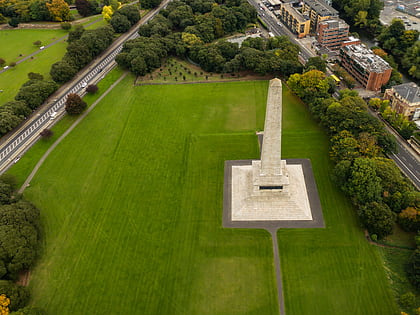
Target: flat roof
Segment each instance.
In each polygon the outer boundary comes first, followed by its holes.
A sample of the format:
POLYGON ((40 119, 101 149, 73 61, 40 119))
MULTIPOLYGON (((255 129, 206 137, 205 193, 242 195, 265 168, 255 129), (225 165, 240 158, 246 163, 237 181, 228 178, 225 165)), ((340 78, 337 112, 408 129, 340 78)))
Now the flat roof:
POLYGON ((338 16, 338 11, 333 8, 323 1, 321 0, 304 0, 304 3, 309 6, 320 15, 323 16, 328 16, 326 15, 333 16, 338 16))
POLYGON ((350 56, 353 61, 361 65, 365 69, 369 70, 371 72, 382 72, 386 70, 391 69, 391 66, 384 60, 380 56, 376 55, 369 49, 363 44, 356 45, 350 45, 340 48, 347 53, 346 54, 350 56))

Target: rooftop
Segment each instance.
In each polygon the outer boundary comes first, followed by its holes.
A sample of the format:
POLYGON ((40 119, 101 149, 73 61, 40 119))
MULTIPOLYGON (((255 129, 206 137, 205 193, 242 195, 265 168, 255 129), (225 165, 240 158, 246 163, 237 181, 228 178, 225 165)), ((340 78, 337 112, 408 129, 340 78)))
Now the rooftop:
POLYGON ((347 55, 357 63, 361 65, 362 67, 370 72, 382 72, 386 70, 391 69, 391 66, 384 60, 380 57, 376 55, 369 49, 365 45, 361 44, 359 45, 350 45, 342 47, 341 49, 346 52, 347 55))
POLYGON ((320 24, 327 24, 328 26, 328 28, 341 28, 339 29, 349 28, 349 26, 344 20, 337 18, 333 19, 331 19, 325 20, 320 22, 320 24))
POLYGON ((420 102, 420 88, 416 83, 412 82, 408 83, 402 84, 401 85, 397 85, 392 87, 399 95, 410 103, 416 103, 420 102))
POLYGON ((307 21, 309 21, 309 17, 308 17, 304 15, 289 3, 284 3, 283 6, 298 22, 303 23, 307 21))
POLYGON ((304 3, 309 6, 312 10, 316 11, 319 15, 324 16, 338 16, 338 11, 333 8, 327 4, 327 3, 322 0, 304 0, 304 3))

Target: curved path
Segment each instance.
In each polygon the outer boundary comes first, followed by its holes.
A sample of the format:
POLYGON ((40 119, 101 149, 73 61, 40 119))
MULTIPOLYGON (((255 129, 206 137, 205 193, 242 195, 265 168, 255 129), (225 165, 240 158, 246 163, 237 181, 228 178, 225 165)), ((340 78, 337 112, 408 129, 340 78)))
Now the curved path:
POLYGON ((24 188, 28 187, 30 182, 44 162, 49 155, 66 136, 86 117, 96 106, 120 81, 126 77, 127 73, 126 71, 122 76, 111 85, 92 105, 72 124, 69 129, 66 130, 54 143, 46 152, 38 162, 19 190, 20 195, 26 189, 24 188))

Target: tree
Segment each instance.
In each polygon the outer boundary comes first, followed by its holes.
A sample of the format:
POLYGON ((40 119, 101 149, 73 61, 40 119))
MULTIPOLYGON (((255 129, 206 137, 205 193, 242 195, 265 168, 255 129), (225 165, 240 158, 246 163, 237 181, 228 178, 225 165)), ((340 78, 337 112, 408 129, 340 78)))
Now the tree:
POLYGON ((417 209, 413 207, 409 207, 405 209, 398 215, 398 222, 405 231, 414 232, 419 231, 420 229, 420 209, 417 209))
POLYGON ((0 67, 3 67, 6 63, 5 59, 1 58, 0 59, 0 67))
POLYGON ((46 5, 51 15, 53 20, 59 22, 66 21, 70 20, 70 10, 68 4, 63 0, 51 0, 51 2, 47 2, 46 5))
POLYGON ((75 2, 76 8, 78 12, 81 16, 85 17, 89 16, 93 14, 92 8, 88 0, 76 0, 75 2))
POLYGON ((359 144, 357 140, 353 137, 351 133, 346 130, 344 130, 331 138, 331 146, 330 155, 333 161, 338 162, 344 160, 352 161, 356 158, 360 156, 359 149, 359 144))
POLYGON ((49 96, 56 90, 57 86, 54 81, 46 80, 30 80, 23 84, 19 91, 15 97, 15 100, 19 101, 20 100, 24 101, 31 109, 35 109, 43 103, 47 98, 49 96))
POLYGON ((44 139, 48 139, 52 137, 53 136, 53 132, 49 129, 45 128, 47 129, 43 129, 40 133, 40 136, 44 139))
POLYGON ((33 45, 38 47, 42 45, 42 42, 39 40, 35 40, 37 41, 33 42, 33 45))
POLYGON ((4 294, 0 294, 0 314, 3 315, 8 315, 9 313, 9 309, 8 307, 10 303, 10 299, 4 294))
POLYGON ((32 20, 41 21, 49 21, 51 20, 51 16, 49 11, 46 5, 47 1, 45 0, 34 0, 29 3, 29 13, 30 17, 32 20))
POLYGON ((116 33, 124 33, 128 31, 130 29, 131 25, 130 21, 128 20, 126 16, 123 15, 118 13, 118 10, 112 17, 109 22, 116 33))
POLYGON ((2 280, 0 280, 0 291, 4 294, 10 299, 10 303, 9 308, 12 311, 16 311, 25 306, 29 301, 29 292, 27 288, 22 286, 17 285, 10 281, 2 280))
POLYGON ((376 234, 379 240, 380 239, 391 234, 393 230, 393 226, 395 222, 395 215, 389 208, 386 204, 382 203, 375 202, 371 202, 359 208, 359 216, 364 227, 368 230, 371 235, 376 234))
POLYGON ((73 30, 69 32, 68 39, 67 38, 68 43, 71 43, 76 41, 80 39, 85 30, 83 26, 84 25, 76 25, 73 29, 73 30))
POLYGON ((352 166, 351 166, 349 178, 346 186, 346 190, 350 196, 357 204, 361 205, 373 202, 381 202, 381 195, 382 191, 381 180, 376 173, 375 164, 373 160, 366 158, 356 158, 352 166))
POLYGON ((408 267, 409 279, 412 283, 417 289, 420 289, 420 249, 418 246, 417 248, 413 253, 410 259, 410 261, 408 267))
POLYGON ((87 86, 86 91, 87 93, 91 94, 95 94, 98 90, 98 86, 94 84, 91 84, 87 86))
POLYGON ((326 61, 322 58, 318 56, 314 57, 310 57, 305 65, 305 71, 313 70, 317 70, 321 71, 325 73, 326 71, 326 61))
POLYGON ((63 60, 57 62, 52 65, 50 70, 50 74, 53 80, 58 83, 63 83, 68 81, 73 78, 76 73, 77 73, 78 69, 63 60))
POLYGON ((129 6, 122 6, 117 12, 122 15, 126 17, 130 22, 131 26, 137 23, 140 19, 140 13, 137 7, 129 6))
POLYGON ((110 21, 112 16, 114 12, 111 6, 104 6, 102 10, 102 14, 103 18, 106 22, 109 22, 110 21))
POLYGON ((82 113, 87 107, 87 103, 83 101, 78 94, 72 93, 70 94, 69 94, 66 101, 66 105, 65 109, 69 115, 78 115, 82 113))
POLYGON ((42 80, 44 79, 43 75, 39 73, 29 72, 27 75, 30 80, 42 80))

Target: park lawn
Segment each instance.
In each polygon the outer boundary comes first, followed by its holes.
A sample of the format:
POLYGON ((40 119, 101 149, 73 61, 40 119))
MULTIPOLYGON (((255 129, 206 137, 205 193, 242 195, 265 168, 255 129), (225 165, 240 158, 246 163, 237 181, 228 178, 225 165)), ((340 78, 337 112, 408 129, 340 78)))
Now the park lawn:
MULTIPOLYGON (((258 158, 257 142, 254 131, 263 129, 267 82, 239 82, 210 84, 147 86, 128 88, 133 82, 126 78, 50 156, 24 194, 39 206, 42 212, 45 234, 44 253, 38 266, 32 274, 31 286, 34 304, 46 308, 49 314, 101 313, 101 309, 111 309, 117 314, 278 314, 271 240, 267 232, 258 230, 221 229, 224 160, 258 158)), ((330 181, 331 166, 327 158, 328 142, 322 131, 311 119, 305 107, 288 93, 284 93, 283 152, 285 158, 311 158, 323 207, 327 229, 283 230, 278 232, 287 314, 396 314, 396 308, 376 249, 367 244, 353 214, 351 206, 330 181)))
POLYGON ((310 158, 316 179, 326 225, 326 229, 282 229, 278 231, 278 239, 285 296, 286 315, 313 314, 338 314, 342 315, 387 314, 393 315, 398 313, 377 248, 367 243, 356 217, 354 208, 331 180, 332 165, 328 158, 328 139, 318 131, 316 125, 308 116, 308 111, 297 103, 293 110, 287 105, 291 103, 287 94, 284 98, 285 106, 283 114, 283 146, 282 153, 285 158, 310 158))
POLYGON ((26 56, 40 49, 32 43, 38 40, 42 42, 41 46, 45 46, 68 34, 68 32, 61 29, 15 29, 13 30, 1 30, 0 33, 0 50, 0 58, 6 59, 6 64, 10 64, 10 62, 16 62, 26 56))
POLYGON ((268 82, 254 82, 223 84, 148 86, 126 89, 133 83, 131 78, 123 81, 65 140, 52 154, 24 194, 42 209, 45 237, 44 253, 31 278, 32 303, 45 308, 48 314, 103 314, 104 309, 114 314, 277 314, 278 310, 271 238, 268 232, 261 230, 222 229, 223 165, 224 159, 254 158, 258 156, 258 146, 254 130, 262 128, 268 82))
MULTIPOLYGON (((48 139, 41 139, 32 146, 21 158, 18 163, 12 165, 10 169, 6 172, 16 177, 18 187, 21 187, 27 177, 44 154, 53 143, 74 123, 78 116, 72 116, 66 115, 58 121, 56 119, 56 124, 50 129, 53 133, 52 137, 48 139)), ((97 93, 93 94, 86 94, 82 99, 90 106, 122 75, 122 71, 120 68, 116 67, 107 74, 102 80, 97 83, 98 89, 97 93)))
POLYGON ((15 67, 0 74, 0 89, 4 91, 0 93, 0 107, 6 102, 13 100, 20 88, 28 79, 27 74, 30 72, 41 73, 45 79, 51 79, 49 72, 52 64, 62 59, 66 51, 67 42, 62 41, 52 46, 44 49, 39 54, 35 55, 33 59, 29 59, 19 64, 15 67))

